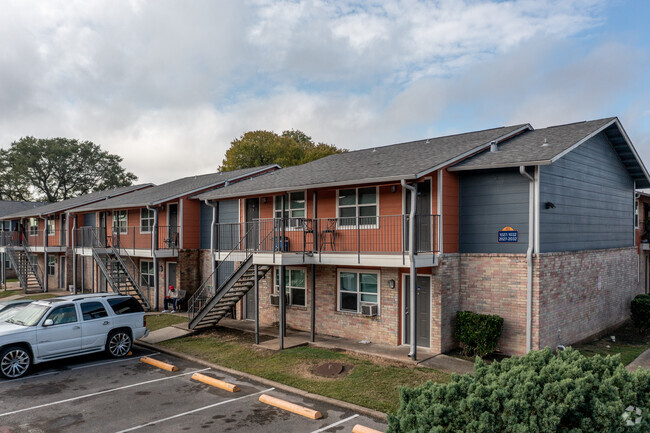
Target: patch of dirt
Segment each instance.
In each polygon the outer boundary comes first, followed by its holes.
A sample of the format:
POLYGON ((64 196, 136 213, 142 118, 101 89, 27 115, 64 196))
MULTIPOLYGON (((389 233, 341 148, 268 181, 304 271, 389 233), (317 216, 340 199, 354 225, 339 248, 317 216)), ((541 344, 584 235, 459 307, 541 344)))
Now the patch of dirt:
POLYGON ((315 370, 324 362, 321 361, 317 362, 310 362, 295 366, 294 373, 299 376, 312 380, 326 382, 336 381, 345 377, 353 370, 354 366, 350 364, 342 364, 343 366, 342 372, 335 377, 324 377, 315 373, 315 370))

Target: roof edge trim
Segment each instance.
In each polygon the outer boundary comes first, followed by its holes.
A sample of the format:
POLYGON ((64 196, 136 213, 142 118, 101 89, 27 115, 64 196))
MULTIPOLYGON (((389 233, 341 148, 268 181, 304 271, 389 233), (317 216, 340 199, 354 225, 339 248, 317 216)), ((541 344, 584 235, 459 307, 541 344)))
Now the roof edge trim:
POLYGON ((514 168, 522 166, 536 166, 549 165, 553 162, 550 160, 539 160, 537 161, 527 161, 512 163, 507 163, 495 165, 487 166, 471 167, 457 166, 448 168, 448 171, 458 172, 463 171, 488 170, 487 169, 514 168))

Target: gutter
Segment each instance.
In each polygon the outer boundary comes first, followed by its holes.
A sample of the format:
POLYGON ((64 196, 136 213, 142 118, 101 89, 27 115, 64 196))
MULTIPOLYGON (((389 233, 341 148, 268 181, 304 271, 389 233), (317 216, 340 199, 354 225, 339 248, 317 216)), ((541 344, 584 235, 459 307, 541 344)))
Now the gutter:
POLYGON ((409 245, 410 275, 409 300, 409 310, 410 347, 409 357, 416 361, 417 358, 417 340, 416 314, 417 310, 416 299, 416 274, 414 245, 415 235, 415 218, 417 194, 415 187, 407 184, 405 180, 401 180, 401 186, 411 192, 411 207, 409 215, 409 245))
POLYGON ((535 178, 526 172, 525 166, 519 166, 520 174, 529 181, 529 213, 528 230, 529 234, 528 245, 526 256, 527 266, 527 292, 526 315, 526 354, 532 350, 532 309, 533 287, 533 264, 532 257, 534 250, 536 225, 535 214, 535 178))

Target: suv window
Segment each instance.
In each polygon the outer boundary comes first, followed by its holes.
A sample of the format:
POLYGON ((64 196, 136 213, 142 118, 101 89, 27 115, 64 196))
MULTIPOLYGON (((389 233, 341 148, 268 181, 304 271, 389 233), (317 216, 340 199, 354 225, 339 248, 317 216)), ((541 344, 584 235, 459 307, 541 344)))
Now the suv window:
POLYGON ((76 310, 74 305, 68 305, 64 306, 58 307, 52 311, 48 317, 48 319, 52 319, 54 325, 64 324, 77 322, 77 315, 76 310))
POLYGON ((116 298, 108 299, 108 302, 115 314, 119 315, 132 313, 136 313, 145 312, 141 306, 135 298, 129 297, 127 298, 116 298))
POLYGON ((99 302, 87 302, 81 304, 82 317, 84 321, 96 319, 109 316, 105 309, 103 305, 99 302))

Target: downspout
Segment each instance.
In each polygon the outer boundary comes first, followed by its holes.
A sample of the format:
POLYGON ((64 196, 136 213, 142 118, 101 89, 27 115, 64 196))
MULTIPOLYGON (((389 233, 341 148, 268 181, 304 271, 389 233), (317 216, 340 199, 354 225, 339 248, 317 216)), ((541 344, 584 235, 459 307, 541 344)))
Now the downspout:
POLYGON ((48 253, 47 249, 48 231, 48 217, 43 217, 41 213, 39 216, 45 223, 45 228, 43 232, 43 240, 44 262, 44 271, 43 276, 44 292, 48 292, 49 285, 48 266, 48 253))
POLYGON ((216 238, 215 234, 217 215, 217 209, 218 203, 211 203, 207 198, 204 201, 206 205, 210 206, 212 209, 212 217, 210 242, 211 248, 210 254, 211 256, 211 268, 212 282, 213 290, 217 291, 217 276, 215 275, 216 267, 215 253, 216 247, 216 238))
POLYGON ((529 213, 528 230, 529 234, 528 245, 526 256, 527 266, 527 293, 526 316, 526 354, 532 350, 532 309, 533 287, 533 262, 532 258, 534 247, 535 237, 534 239, 535 227, 534 211, 535 209, 535 179, 525 170, 525 166, 519 166, 520 174, 529 181, 529 213))
POLYGON ((146 209, 154 212, 154 226, 152 232, 152 252, 154 268, 154 309, 157 310, 159 309, 159 278, 158 261, 156 252, 157 248, 158 228, 158 208, 152 208, 147 204, 146 209))
POLYGON ((411 203, 409 217, 409 249, 410 273, 409 304, 410 310, 409 314, 410 344, 410 351, 408 356, 414 360, 417 360, 417 345, 416 314, 417 310, 416 299, 416 274, 414 245, 415 243, 415 218, 417 194, 415 187, 408 185, 403 178, 400 185, 411 192, 411 203))
POLYGON ((76 214, 73 220, 71 237, 72 243, 72 258, 73 288, 75 294, 77 293, 76 280, 77 282, 76 267, 76 227, 77 219, 76 214))

